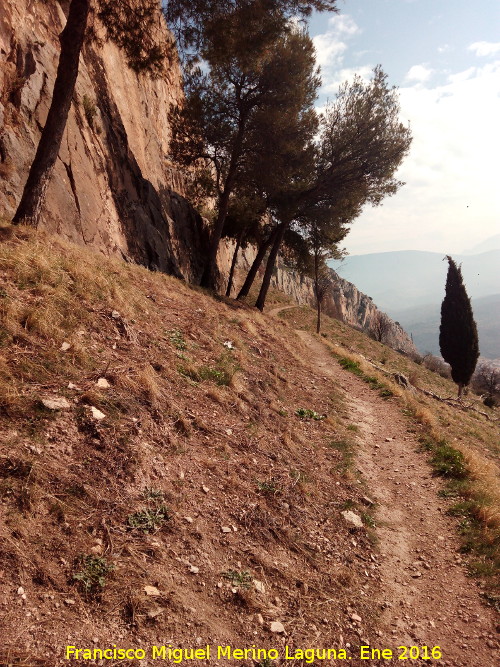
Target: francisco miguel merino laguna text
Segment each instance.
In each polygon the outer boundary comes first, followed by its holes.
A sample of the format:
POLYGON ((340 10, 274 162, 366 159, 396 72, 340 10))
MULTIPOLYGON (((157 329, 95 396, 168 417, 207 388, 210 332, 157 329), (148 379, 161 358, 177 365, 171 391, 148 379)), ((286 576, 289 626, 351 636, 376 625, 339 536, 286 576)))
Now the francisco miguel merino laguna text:
MULTIPOLYGON (((179 664, 185 661, 218 659, 241 660, 247 659, 258 660, 276 660, 280 658, 287 660, 302 660, 309 665, 317 660, 348 660, 352 658, 346 654, 346 649, 324 648, 292 648, 286 645, 281 653, 278 649, 272 648, 268 649, 258 648, 254 645, 248 648, 238 649, 229 645, 213 647, 207 644, 204 648, 178 648, 170 644, 159 646, 155 645, 150 647, 149 651, 151 659, 169 660, 175 664, 179 664)), ((112 648, 100 649, 77 648, 76 646, 66 646, 65 659, 70 660, 140 660, 146 658, 146 650, 141 648, 119 648, 114 644, 112 648)), ((425 646, 397 646, 399 659, 434 659, 439 660, 442 656, 440 646, 429 647, 425 646)), ((363 660, 378 659, 391 660, 394 656, 393 650, 389 648, 375 648, 368 646, 361 646, 359 650, 359 658, 363 660)))
MULTIPOLYGON (((203 648, 178 648, 170 645, 154 646, 149 647, 149 654, 152 659, 169 660, 176 664, 186 661, 218 659, 239 660, 247 659, 258 660, 276 660, 282 657, 286 659, 300 659, 311 664, 315 659, 347 659, 346 649, 322 648, 293 649, 288 646, 284 646, 284 652, 274 648, 257 648, 255 644, 248 648, 234 648, 228 645, 224 646, 215 646, 207 645, 203 648)), ((147 653, 145 649, 139 648, 120 648, 114 645, 110 648, 103 649, 95 648, 79 648, 67 645, 65 655, 66 660, 136 660, 146 658, 147 653)))

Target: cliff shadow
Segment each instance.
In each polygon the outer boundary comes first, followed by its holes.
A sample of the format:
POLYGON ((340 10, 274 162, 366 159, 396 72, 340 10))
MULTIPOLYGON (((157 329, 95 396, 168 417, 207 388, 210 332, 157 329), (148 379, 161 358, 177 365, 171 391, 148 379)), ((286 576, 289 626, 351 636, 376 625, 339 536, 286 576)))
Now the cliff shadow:
POLYGON ((129 258, 153 270, 158 270, 189 281, 196 280, 202 260, 204 232, 203 221, 186 199, 166 186, 158 191, 150 181, 144 178, 129 143, 126 130, 117 106, 113 99, 101 60, 92 47, 87 47, 85 55, 86 64, 92 77, 98 107, 101 113, 104 136, 107 152, 104 163, 110 190, 127 242, 129 258))

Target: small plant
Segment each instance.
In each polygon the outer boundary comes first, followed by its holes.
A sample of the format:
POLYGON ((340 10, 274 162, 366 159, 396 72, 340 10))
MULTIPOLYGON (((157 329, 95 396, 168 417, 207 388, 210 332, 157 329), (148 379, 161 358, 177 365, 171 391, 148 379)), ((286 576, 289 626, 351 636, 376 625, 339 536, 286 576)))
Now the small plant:
POLYGON ((365 382, 369 384, 370 388, 375 390, 384 388, 384 385, 381 383, 379 381, 376 377, 370 376, 364 376, 363 379, 365 382))
POLYGON ((234 374, 240 369, 233 359, 230 354, 222 354, 213 366, 202 366, 197 369, 189 366, 182 366, 178 368, 179 372, 184 376, 195 382, 210 381, 214 382, 220 386, 227 386, 230 384, 234 374))
POLYGON ((145 533, 152 533, 159 529, 164 523, 171 518, 167 509, 164 505, 160 506, 155 508, 149 508, 135 512, 134 514, 129 515, 127 520, 129 527, 140 530, 145 533))
POLYGON ((361 512, 361 517, 365 525, 371 528, 376 528, 377 526, 376 522, 372 515, 368 513, 364 512, 361 512))
POLYGON ((201 381, 206 380, 212 381, 221 386, 226 386, 230 383, 231 377, 227 371, 214 367, 203 366, 198 370, 198 374, 201 381))
POLYGON ((445 443, 440 443, 434 450, 434 454, 431 460, 431 463, 437 475, 457 479, 463 479, 467 477, 467 471, 463 454, 459 451, 454 449, 445 443))
POLYGON ((150 501, 164 501, 164 495, 163 491, 156 489, 152 487, 145 487, 143 491, 143 496, 145 500, 150 501))
POLYGON ((383 398, 389 398, 393 396, 394 396, 394 394, 390 389, 386 388, 385 388, 380 391, 380 396, 383 398))
POLYGON ((328 446, 339 451, 342 455, 342 462, 336 466, 336 471, 343 475, 345 475, 351 467, 353 463, 354 457, 354 448, 351 442, 347 440, 340 440, 336 441, 331 441, 328 446))
POLYGON ((230 569, 222 573, 223 577, 229 580, 234 587, 242 588, 246 589, 250 588, 253 578, 250 572, 245 570, 239 571, 230 569))
POLYGON ((345 501, 339 506, 340 510, 357 510, 357 506, 355 502, 350 499, 348 499, 345 501))
POLYGON ((275 495, 280 492, 278 488, 274 479, 270 478, 269 480, 259 481, 256 482, 257 487, 258 491, 264 494, 269 495, 275 495))
POLYGON ((86 119, 91 129, 94 129, 94 119, 97 113, 97 109, 95 103, 85 94, 83 97, 83 107, 86 119))
POLYGON ((106 576, 115 569, 114 565, 107 563, 106 559, 100 556, 88 555, 81 555, 78 561, 78 565, 81 569, 73 575, 73 580, 77 581, 84 594, 89 595, 96 595, 105 585, 106 576))
POLYGON ((363 372, 359 365, 359 362, 354 361, 345 357, 340 357, 338 360, 339 364, 345 369, 355 374, 355 375, 362 376, 363 372))
POLYGON ((474 513, 478 505, 473 501, 467 500, 463 500, 448 508, 447 512, 450 516, 461 517, 468 517, 474 513))
POLYGON ((304 484, 308 482, 309 480, 307 474, 299 470, 295 469, 291 469, 290 472, 290 476, 294 481, 295 484, 304 484))
POLYGON ((220 356, 217 360, 215 366, 211 367, 202 367, 199 369, 199 373, 202 380, 208 379, 213 381, 220 386, 229 386, 234 375, 240 368, 234 359, 230 351, 228 351, 220 356))
POLYGON ((355 424, 350 424, 347 426, 347 430, 354 432, 359 432, 359 427, 355 424))
POLYGON ((325 419, 326 415, 321 415, 313 410, 304 408, 300 408, 295 411, 296 415, 302 419, 312 419, 318 421, 325 419))
POLYGON ((169 339, 172 345, 177 349, 182 351, 188 349, 183 334, 179 329, 173 329, 168 332, 169 339))

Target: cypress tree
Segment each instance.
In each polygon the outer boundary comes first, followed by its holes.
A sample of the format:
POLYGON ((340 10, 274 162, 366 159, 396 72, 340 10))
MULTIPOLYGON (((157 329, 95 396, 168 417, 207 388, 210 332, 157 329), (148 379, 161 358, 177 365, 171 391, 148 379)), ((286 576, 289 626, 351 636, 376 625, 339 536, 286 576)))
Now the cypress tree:
POLYGON ((464 285, 461 270, 450 256, 446 256, 449 263, 444 297, 441 308, 441 320, 439 340, 441 353, 444 359, 451 367, 452 380, 458 385, 458 397, 462 395, 463 388, 468 385, 475 369, 479 353, 478 337, 476 324, 474 320, 471 304, 464 285))

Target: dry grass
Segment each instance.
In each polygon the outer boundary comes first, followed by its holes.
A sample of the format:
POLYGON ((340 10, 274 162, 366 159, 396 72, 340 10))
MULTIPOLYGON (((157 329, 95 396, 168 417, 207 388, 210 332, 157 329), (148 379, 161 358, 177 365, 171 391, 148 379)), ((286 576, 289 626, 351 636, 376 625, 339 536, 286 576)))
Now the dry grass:
MULTIPOLYGON (((3 643, 48 658, 52 665, 64 664, 59 652, 65 641, 88 647, 97 636, 99 645, 155 643, 161 631, 189 646, 194 634, 227 643, 268 645, 273 640, 252 614, 268 612, 279 598, 279 615, 296 645, 306 641, 311 624, 318 623, 318 601, 331 597, 330 569, 340 553, 353 553, 352 536, 338 512, 339 503, 359 503, 361 490, 341 451, 327 445, 348 438, 341 397, 319 377, 297 347, 296 338, 287 327, 243 306, 218 301, 169 277, 103 257, 41 233, 4 226, 0 248, 0 436, 3 446, 0 462, 0 491, 5 511, 0 529, 3 578, 0 582, 0 598, 8 600, 11 611, 3 643), (92 601, 80 593, 73 577, 83 556, 98 556, 115 566, 92 601), (145 488, 159 492, 171 517, 154 535, 131 529, 127 518, 145 510, 145 488), (266 582, 266 594, 238 600, 220 574, 227 570, 250 571, 266 582), (50 412, 40 402, 45 396, 67 398, 69 409, 50 412), (330 417, 321 421, 299 419, 294 412, 303 405, 330 417), (278 494, 261 493, 256 481, 276 479, 278 494), (20 584, 26 589, 30 614, 28 618, 16 592, 20 584), (162 596, 153 600, 144 595, 144 585, 158 586, 162 596), (305 596, 296 585, 299 580, 315 593, 305 596), (335 549, 321 538, 335 533, 335 549), (93 418, 92 407, 106 415, 100 421, 93 418), (104 376, 110 387, 99 387, 96 382, 104 376), (301 624, 293 624, 300 603, 301 624), (304 383, 304 377, 315 379, 315 386, 304 383), (187 562, 200 569, 194 574, 187 562)), ((335 645, 341 628, 346 641, 357 642, 345 610, 348 602, 362 613, 367 633, 376 620, 375 592, 359 595, 366 581, 361 558, 349 567, 351 587, 336 593, 338 604, 331 612, 323 640, 335 645)), ((357 549, 365 558, 373 546, 363 529, 356 534, 357 549)))

